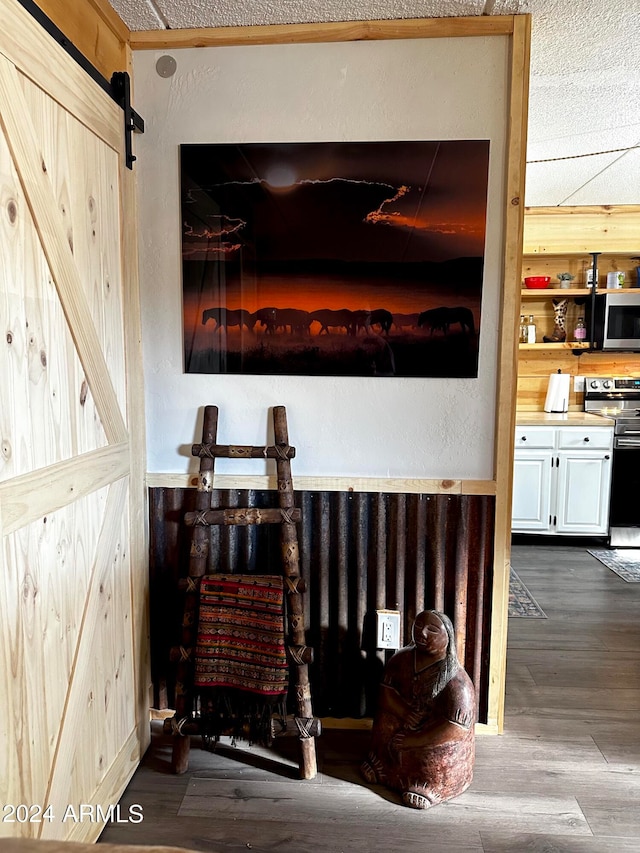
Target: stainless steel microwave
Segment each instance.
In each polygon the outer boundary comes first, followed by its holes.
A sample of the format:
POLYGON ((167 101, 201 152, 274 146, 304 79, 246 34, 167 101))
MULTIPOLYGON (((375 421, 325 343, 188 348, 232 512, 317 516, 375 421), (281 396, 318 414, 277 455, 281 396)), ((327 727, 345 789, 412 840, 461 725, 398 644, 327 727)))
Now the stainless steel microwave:
POLYGON ((640 351, 640 288, 617 291, 601 291, 596 294, 595 299, 588 298, 586 309, 587 333, 593 333, 593 345, 595 349, 606 351, 640 351), (593 326, 591 321, 592 313, 593 304, 593 326))

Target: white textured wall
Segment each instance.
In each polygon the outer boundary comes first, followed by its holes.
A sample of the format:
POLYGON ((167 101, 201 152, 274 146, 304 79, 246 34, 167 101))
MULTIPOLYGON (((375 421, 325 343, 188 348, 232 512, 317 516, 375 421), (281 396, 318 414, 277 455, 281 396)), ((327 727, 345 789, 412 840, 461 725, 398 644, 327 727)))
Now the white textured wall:
MULTIPOLYGON (((319 476, 492 478, 498 317, 501 283, 508 39, 493 37, 328 44, 172 50, 178 65, 175 76, 159 78, 154 65, 163 52, 137 52, 134 58, 135 109, 146 119, 145 134, 136 138, 144 354, 147 404, 148 468, 149 472, 183 472, 197 468, 189 453, 191 442, 200 438, 202 406, 213 403, 220 407, 219 443, 263 444, 267 433, 269 406, 287 405, 291 441, 298 449, 293 475, 319 476), (424 379, 202 375, 183 373, 178 146, 182 143, 271 141, 448 139, 483 138, 491 139, 490 184, 478 379, 424 379)), ((265 473, 265 462, 231 463, 224 459, 215 466, 219 472, 265 473)))

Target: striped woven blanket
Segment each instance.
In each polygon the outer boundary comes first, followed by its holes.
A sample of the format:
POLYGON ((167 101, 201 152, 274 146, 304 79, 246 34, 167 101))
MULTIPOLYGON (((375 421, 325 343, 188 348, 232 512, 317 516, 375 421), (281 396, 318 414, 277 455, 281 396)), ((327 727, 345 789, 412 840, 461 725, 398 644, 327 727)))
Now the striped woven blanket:
POLYGON ((195 686, 201 688, 229 688, 253 693, 263 697, 278 698, 287 692, 288 674, 284 637, 283 579, 279 576, 233 575, 209 575, 202 578, 200 589, 199 619, 195 663, 195 686))

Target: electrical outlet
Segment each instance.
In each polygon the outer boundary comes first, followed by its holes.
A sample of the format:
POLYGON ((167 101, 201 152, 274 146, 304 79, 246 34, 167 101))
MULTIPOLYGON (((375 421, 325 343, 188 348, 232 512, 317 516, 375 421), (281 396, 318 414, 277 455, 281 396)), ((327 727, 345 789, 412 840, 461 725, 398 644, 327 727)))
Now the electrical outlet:
POLYGON ((376 610, 377 624, 377 649, 400 649, 400 612, 389 610, 376 610))
POLYGON ((574 376, 574 392, 578 393, 579 392, 585 392, 585 376, 574 376))

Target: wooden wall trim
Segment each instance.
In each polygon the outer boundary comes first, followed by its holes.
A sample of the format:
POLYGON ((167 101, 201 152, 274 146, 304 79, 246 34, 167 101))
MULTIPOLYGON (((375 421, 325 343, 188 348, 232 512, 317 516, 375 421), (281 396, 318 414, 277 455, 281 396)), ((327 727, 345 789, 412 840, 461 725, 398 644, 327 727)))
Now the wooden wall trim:
POLYGON ((516 333, 520 304, 520 280, 524 210, 524 198, 531 21, 530 16, 516 16, 511 49, 511 86, 510 90, 505 222, 505 254, 497 392, 495 457, 496 505, 494 560, 493 614, 490 653, 490 675, 488 723, 502 730, 504 714, 504 691, 506 680, 506 643, 507 639, 513 452, 517 388, 518 342, 516 333))
MULTIPOLYGON (((314 477, 304 476, 298 477, 294 476, 294 486, 297 491, 328 491, 382 493, 486 495, 491 496, 496 494, 496 482, 491 480, 446 480, 403 478, 329 477, 314 477)), ((277 490, 277 481, 275 475, 232 475, 216 474, 215 481, 216 489, 236 489, 277 490)), ((148 473, 146 477, 147 486, 151 488, 195 488, 197 484, 197 474, 157 473, 148 473)))
POLYGON ((136 709, 139 742, 144 752, 150 741, 150 730, 147 710, 142 703, 151 688, 150 655, 148 632, 149 618, 148 588, 149 550, 149 524, 146 479, 146 438, 141 316, 138 262, 138 235, 135 227, 136 195, 135 173, 127 168, 124 156, 120 161, 120 177, 122 213, 120 221, 131 223, 122 233, 121 272, 124 298, 123 311, 127 321, 125 325, 125 349, 127 384, 127 418, 131 444, 129 509, 131 530, 129 546, 132 569, 132 614, 131 627, 135 662, 134 675, 136 683, 135 696, 139 698, 136 709))
POLYGON ((511 35, 514 28, 514 16, 479 16, 424 19, 357 21, 326 23, 191 29, 158 30, 130 32, 130 45, 133 50, 175 49, 181 48, 250 45, 337 42, 389 39, 464 37, 478 36, 511 35))

